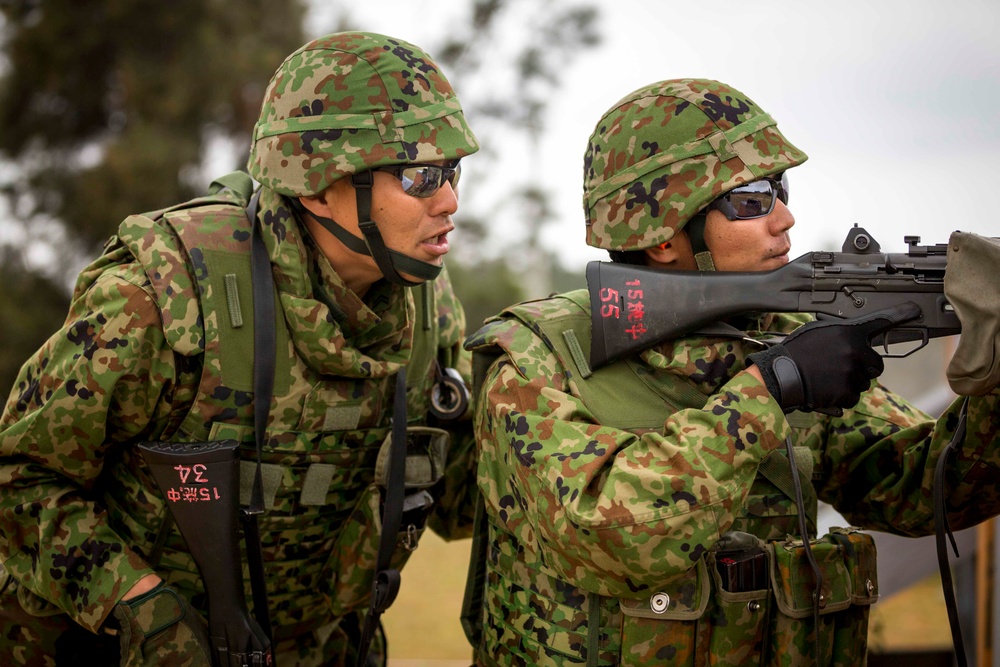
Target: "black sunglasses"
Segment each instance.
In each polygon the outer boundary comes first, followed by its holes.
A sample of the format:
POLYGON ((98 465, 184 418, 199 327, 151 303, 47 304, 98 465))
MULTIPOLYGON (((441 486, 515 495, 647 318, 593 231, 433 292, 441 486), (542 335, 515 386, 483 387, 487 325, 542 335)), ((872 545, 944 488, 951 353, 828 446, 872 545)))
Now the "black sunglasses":
POLYGON ((716 199, 707 206, 708 210, 720 210, 730 221, 737 220, 755 219, 766 216, 773 211, 776 200, 780 200, 786 205, 788 201, 788 184, 786 172, 782 172, 777 179, 768 177, 737 187, 716 199))
POLYGON ((457 162, 452 166, 446 166, 427 164, 412 163, 408 164, 375 168, 376 170, 390 173, 396 176, 400 181, 404 192, 409 195, 420 198, 427 198, 432 196, 447 182, 451 183, 452 187, 457 187, 461 171, 461 166, 457 162))

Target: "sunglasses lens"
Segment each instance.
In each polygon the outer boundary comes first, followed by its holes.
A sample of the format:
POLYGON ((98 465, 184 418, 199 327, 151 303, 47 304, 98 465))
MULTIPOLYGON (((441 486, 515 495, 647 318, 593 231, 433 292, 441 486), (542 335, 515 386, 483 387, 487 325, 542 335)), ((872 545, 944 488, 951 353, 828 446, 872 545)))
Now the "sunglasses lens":
POLYGON ((417 165, 398 169, 397 173, 405 193, 414 197, 425 198, 433 196, 442 185, 445 178, 456 188, 460 174, 460 167, 448 168, 435 165, 417 165))
POLYGON ((402 168, 399 172, 399 176, 404 192, 409 195, 422 198, 432 196, 440 186, 441 176, 441 169, 437 167, 427 165, 402 168))
POLYGON ((765 216, 772 210, 774 204, 775 190, 770 181, 761 180, 739 187, 731 191, 728 195, 728 199, 738 219, 747 219, 765 216))

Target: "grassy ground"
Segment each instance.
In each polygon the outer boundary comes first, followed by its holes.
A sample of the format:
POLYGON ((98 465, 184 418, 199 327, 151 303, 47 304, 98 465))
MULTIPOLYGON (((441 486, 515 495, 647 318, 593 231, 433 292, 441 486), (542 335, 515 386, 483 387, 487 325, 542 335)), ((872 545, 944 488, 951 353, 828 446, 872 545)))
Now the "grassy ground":
POLYGON ((870 619, 869 638, 870 650, 884 652, 949 649, 953 646, 939 575, 935 574, 874 605, 870 619))
POLYGON ((470 539, 447 543, 429 530, 421 539, 420 546, 402 571, 401 589, 395 602, 382 617, 389 643, 390 667, 467 667, 471 662, 471 649, 462 630, 459 619, 469 559, 470 539))
MULTIPOLYGON (((459 618, 469 557, 470 540, 447 543, 429 531, 403 572, 403 582, 398 598, 383 617, 390 648, 390 667, 466 667, 470 664, 471 650, 462 631, 459 618)), ((939 578, 935 575, 875 605, 872 611, 869 640, 872 651, 923 650, 951 647, 951 638, 939 578)))

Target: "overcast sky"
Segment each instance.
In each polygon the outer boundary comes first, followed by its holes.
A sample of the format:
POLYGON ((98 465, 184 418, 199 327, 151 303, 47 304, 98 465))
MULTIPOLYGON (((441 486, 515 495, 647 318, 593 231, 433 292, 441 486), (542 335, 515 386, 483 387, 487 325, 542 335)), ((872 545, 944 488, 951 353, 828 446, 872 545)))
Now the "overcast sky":
MULTIPOLYGON (((772 115, 788 139, 811 156, 808 162, 790 172, 791 208, 798 222, 793 230, 793 257, 813 249, 838 249, 853 222, 866 227, 888 252, 904 251, 903 235, 920 235, 924 243, 943 242, 955 228, 1000 237, 1000 224, 990 196, 998 190, 1000 78, 1000 40, 996 39, 1000 3, 977 0, 898 0, 819 2, 784 0, 750 3, 722 0, 704 3, 630 0, 600 1, 602 47, 582 53, 566 70, 539 161, 528 165, 542 184, 556 192, 557 221, 545 237, 581 268, 587 259, 605 259, 607 254, 585 247, 580 200, 582 157, 587 139, 599 117, 620 98, 635 89, 666 78, 703 77, 723 80, 744 92, 772 115)), ((431 50, 452 14, 467 10, 469 2, 434 3, 435 17, 416 17, 412 0, 381 0, 351 10, 358 27, 403 38, 431 50)), ((503 53, 503 43, 483 46, 503 53)), ((313 16, 321 23, 325 13, 321 9, 313 16)))

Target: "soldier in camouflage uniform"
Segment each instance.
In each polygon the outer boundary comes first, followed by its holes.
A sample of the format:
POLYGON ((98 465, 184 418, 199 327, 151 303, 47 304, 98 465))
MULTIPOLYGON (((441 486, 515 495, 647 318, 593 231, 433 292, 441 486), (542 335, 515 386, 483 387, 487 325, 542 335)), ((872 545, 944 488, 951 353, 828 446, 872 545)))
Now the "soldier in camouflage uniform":
MULTIPOLYGON (((868 608, 878 597, 874 545, 858 528, 836 529, 809 544, 823 583, 814 599, 815 574, 800 536, 800 517, 815 539, 817 498, 834 505, 854 526, 914 536, 934 532, 931 483, 936 461, 956 430, 958 403, 935 421, 873 380, 883 364, 854 325, 813 323, 798 314, 769 314, 731 320, 736 335, 698 334, 664 343, 596 370, 589 368, 591 305, 585 289, 507 308, 465 343, 473 352, 477 392, 474 423, 480 450, 478 478, 485 509, 474 557, 483 563, 467 594, 466 627, 481 665, 859 665, 865 662, 868 608), (773 369, 789 362, 801 374, 800 395, 773 369), (760 339, 793 333, 780 345, 765 348, 760 339), (841 407, 841 417, 811 410, 841 407)), ((599 120, 583 161, 587 244, 611 251, 613 260, 670 269, 764 271, 787 263, 793 218, 787 206, 787 171, 807 158, 778 131, 774 120, 744 94, 715 80, 660 81, 624 97, 599 120)), ((969 400, 966 438, 947 473, 951 527, 971 526, 996 512, 1000 395, 995 387, 969 400)))
MULTIPOLYGON (((381 489, 375 477, 376 459, 389 430, 396 373, 406 367, 408 422, 429 443, 406 476, 422 503, 405 516, 399 543, 411 549, 427 524, 448 539, 471 533, 470 494, 474 494, 470 420, 449 422, 451 441, 430 415, 432 389, 448 367, 468 378, 471 356, 461 348, 465 318, 442 265, 457 204, 458 161, 479 149, 456 96, 438 65, 413 44, 376 34, 342 33, 315 39, 288 57, 272 77, 253 136, 248 172, 260 183, 258 218, 276 287, 276 374, 263 454, 264 512, 260 523, 277 662, 284 666, 353 664, 361 616, 368 604, 379 538, 381 489)), ((246 173, 223 178, 207 197, 125 220, 101 257, 81 273, 66 322, 22 368, 0 421, 0 591, 0 661, 5 665, 104 664, 137 664, 207 665, 203 614, 206 604, 202 581, 136 446, 145 441, 188 443, 232 439, 243 443, 243 491, 250 491, 246 466, 253 472, 253 309, 249 252, 252 227, 245 210, 253 185, 246 173)), ((400 567, 410 551, 399 545, 392 561, 400 567)))

